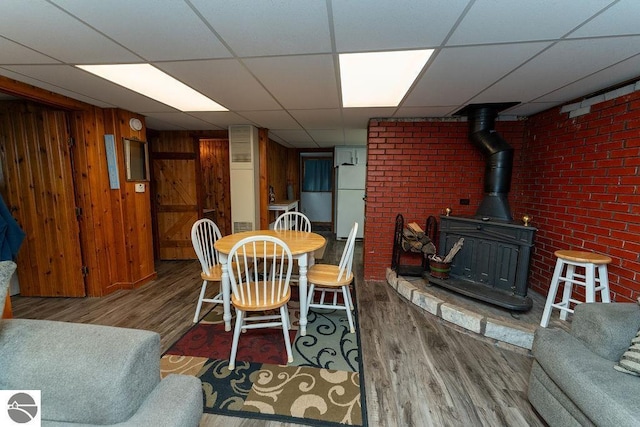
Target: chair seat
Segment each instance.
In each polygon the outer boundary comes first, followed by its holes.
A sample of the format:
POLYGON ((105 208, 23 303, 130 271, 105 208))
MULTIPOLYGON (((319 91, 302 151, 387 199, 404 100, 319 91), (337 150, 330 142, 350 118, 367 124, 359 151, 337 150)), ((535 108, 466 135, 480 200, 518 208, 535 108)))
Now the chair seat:
POLYGON ((247 286, 251 286, 252 303, 245 301, 244 303, 238 298, 237 298, 232 294, 231 303, 237 308, 244 311, 264 311, 278 308, 287 303, 290 299, 291 296, 290 287, 284 296, 277 297, 271 302, 273 294, 270 286, 266 286, 266 303, 257 304, 259 303, 256 301, 265 301, 265 287, 263 282, 259 282, 257 286, 258 290, 257 297, 255 292, 256 288, 256 282, 252 282, 248 284, 244 283, 239 287, 243 289, 244 296, 248 294, 247 286))
POLYGON ((340 268, 338 265, 326 264, 315 264, 308 269, 307 278, 309 283, 323 287, 340 287, 349 284, 353 281, 353 273, 346 274, 339 280, 337 280, 340 268))
MULTIPOLYGON (((216 264, 215 266, 211 267, 207 273, 203 272, 201 274, 201 279, 209 281, 216 281, 220 282, 222 275, 222 269, 221 264, 216 264)), ((237 262, 232 262, 230 267, 235 269, 237 265, 237 262)), ((245 263, 241 263, 241 269, 243 269, 242 265, 245 263)))

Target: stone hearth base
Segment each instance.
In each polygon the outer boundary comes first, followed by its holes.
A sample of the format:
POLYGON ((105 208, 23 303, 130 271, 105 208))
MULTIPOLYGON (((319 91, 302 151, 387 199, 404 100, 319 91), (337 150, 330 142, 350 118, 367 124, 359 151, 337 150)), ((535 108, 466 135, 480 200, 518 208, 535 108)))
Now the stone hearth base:
MULTIPOLYGON (((529 290, 528 295, 533 299, 533 308, 527 312, 511 312, 505 309, 474 300, 429 283, 422 278, 397 276, 396 272, 389 268, 386 273, 387 283, 403 297, 418 307, 458 327, 493 341, 499 345, 505 344, 509 347, 513 346, 517 349, 527 351, 531 349, 535 330, 539 325, 546 297, 529 290)), ((569 328, 571 316, 568 321, 561 321, 558 317, 558 310, 554 310, 549 327, 569 328)))

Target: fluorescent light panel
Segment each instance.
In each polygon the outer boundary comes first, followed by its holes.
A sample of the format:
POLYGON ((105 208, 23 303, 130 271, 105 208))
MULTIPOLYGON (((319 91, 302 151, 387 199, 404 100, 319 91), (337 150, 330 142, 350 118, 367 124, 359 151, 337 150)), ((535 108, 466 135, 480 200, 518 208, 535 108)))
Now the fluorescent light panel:
POLYGON ((77 65, 77 67, 93 74, 182 111, 228 111, 226 108, 149 64, 115 64, 111 65, 77 65))
POLYGON ((340 54, 339 57, 343 107, 389 107, 398 106, 433 52, 433 49, 423 50, 399 51, 364 53, 340 54))

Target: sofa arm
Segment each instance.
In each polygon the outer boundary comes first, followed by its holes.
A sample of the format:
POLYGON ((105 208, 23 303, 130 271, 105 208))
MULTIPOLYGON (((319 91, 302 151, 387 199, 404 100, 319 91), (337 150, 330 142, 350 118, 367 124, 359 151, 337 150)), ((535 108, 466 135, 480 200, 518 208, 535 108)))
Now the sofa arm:
POLYGON ((201 380, 193 376, 172 374, 165 377, 143 403, 137 412, 126 422, 117 424, 118 427, 136 427, 143 426, 166 427, 198 427, 203 413, 203 398, 201 380))
POLYGON ((92 424, 111 424, 125 421, 133 416, 149 394, 153 391, 160 381, 160 338, 157 333, 149 331, 41 320, 20 319, 0 320, 0 389, 29 390, 41 390, 43 420, 92 424))
POLYGON ((602 357, 612 361, 617 361, 628 348, 632 339, 637 333, 640 328, 640 306, 635 303, 586 303, 577 305, 574 312, 571 329, 571 334, 582 341, 590 350, 602 357))

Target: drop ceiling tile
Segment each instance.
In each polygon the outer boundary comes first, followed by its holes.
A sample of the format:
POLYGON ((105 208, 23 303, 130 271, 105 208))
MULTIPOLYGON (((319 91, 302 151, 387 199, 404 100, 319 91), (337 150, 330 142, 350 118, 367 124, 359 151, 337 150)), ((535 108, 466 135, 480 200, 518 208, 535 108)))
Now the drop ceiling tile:
POLYGON ((251 71, 284 108, 292 109, 339 108, 338 86, 336 79, 336 69, 335 69, 332 55, 300 55, 302 56, 256 58, 243 60, 251 71))
POLYGON ((396 108, 382 107, 375 107, 370 108, 347 108, 343 109, 343 123, 346 128, 367 128, 369 120, 375 117, 391 117, 396 110, 396 108))
POLYGON ((448 48, 442 49, 402 104, 403 107, 431 106, 465 104, 482 89, 496 82, 546 47, 551 43, 521 43, 519 44, 448 48))
POLYGON ((640 76, 638 76, 638 70, 640 70, 640 54, 634 57, 607 68, 568 85, 539 98, 534 102, 547 102, 564 103, 569 100, 573 100, 587 96, 592 93, 617 84, 633 79, 640 80, 640 76))
POLYGON ((501 0, 492 0, 475 2, 448 41, 447 45, 477 44, 544 40, 557 39, 569 32, 614 1, 612 0, 567 1, 547 0, 525 1, 501 0))
POLYGON ((270 129, 268 134, 272 134, 276 135, 283 140, 297 147, 309 147, 317 145, 306 131, 301 129, 297 130, 287 129, 270 129))
POLYGON ((405 0, 401 2, 385 1, 379 1, 374 4, 369 0, 352 0, 350 1, 333 1, 332 7, 336 44, 336 51, 341 52, 374 51, 397 49, 407 49, 425 47, 432 47, 440 45, 468 3, 468 0, 440 0, 427 2, 423 0, 405 0))
POLYGON ((0 37, 0 52, 2 52, 2 56, 0 56, 0 63, 8 65, 29 64, 47 64, 58 63, 60 62, 47 56, 9 40, 0 37))
POLYGON ((577 80, 599 71, 638 53, 640 44, 640 35, 635 37, 574 40, 561 41, 473 99, 473 103, 490 102, 517 101, 527 102, 559 89, 577 80))
POLYGON ((344 133, 342 129, 315 129, 311 130, 307 130, 315 142, 320 146, 327 146, 332 144, 335 145, 344 143, 344 133))
POLYGON ((217 102, 230 110, 261 110, 280 109, 279 105, 273 98, 247 70, 237 59, 223 59, 221 60, 187 61, 173 62, 164 62, 155 64, 158 68, 179 79, 186 84, 217 102))
POLYGON ((342 123, 341 113, 340 109, 315 109, 313 110, 289 110, 289 112, 297 122, 301 124, 304 128, 315 129, 332 128, 342 123))
POLYGON ((120 0, 98 1, 53 0, 58 5, 136 53, 148 61, 215 58, 230 57, 231 54, 203 22, 185 2, 163 1, 160 5, 157 0, 120 0))
POLYGON ((236 55, 243 57, 273 55, 287 55, 331 52, 331 42, 328 24, 328 14, 325 2, 314 0, 301 0, 281 2, 214 2, 207 0, 192 0, 192 2, 236 55))
POLYGON ((606 10, 569 35, 568 38, 579 37, 585 37, 608 36, 624 34, 631 35, 640 33, 640 28, 638 22, 638 17, 640 17, 640 3, 636 0, 622 0, 606 10))
POLYGON ((527 117, 541 112, 557 106, 559 105, 559 103, 549 102, 550 103, 540 102, 533 102, 524 104, 513 107, 507 110, 507 114, 520 116, 527 117))
POLYGON ((224 128, 217 127, 212 124, 202 120, 188 113, 178 112, 154 112, 146 115, 146 120, 150 123, 159 123, 157 122, 167 123, 182 129, 193 130, 220 130, 224 128))
POLYGON ((189 112, 188 114, 201 120, 209 123, 223 129, 227 129, 231 125, 237 125, 246 124, 257 125, 254 122, 238 114, 231 112, 189 112))
POLYGON ((387 117, 404 118, 435 117, 447 117, 464 106, 461 103, 460 105, 450 106, 452 105, 436 106, 414 107, 400 107, 393 116, 389 116, 387 117))
POLYGON ((294 130, 302 128, 285 110, 278 110, 276 111, 254 111, 242 112, 243 116, 257 124, 257 126, 266 128, 273 127, 271 128, 294 130))
POLYGON ((152 111, 159 112, 176 111, 175 109, 166 105, 129 90, 96 76, 72 66, 62 65, 39 65, 37 66, 17 66, 5 67, 7 69, 41 81, 95 100, 92 104, 97 105, 98 102, 118 106, 133 112, 144 111, 152 111))
POLYGON ((32 85, 51 92, 55 93, 92 105, 102 108, 113 108, 117 105, 105 102, 79 94, 71 90, 68 90, 60 87, 16 72, 5 68, 0 67, 0 75, 22 82, 32 85))
POLYGON ((39 2, 36 7, 25 7, 25 2, 21 0, 3 0, 0 4, 0 36, 13 40, 17 40, 22 44, 32 49, 46 54, 60 61, 75 64, 89 64, 99 62, 132 62, 141 61, 138 57, 101 34, 49 3, 39 2))

